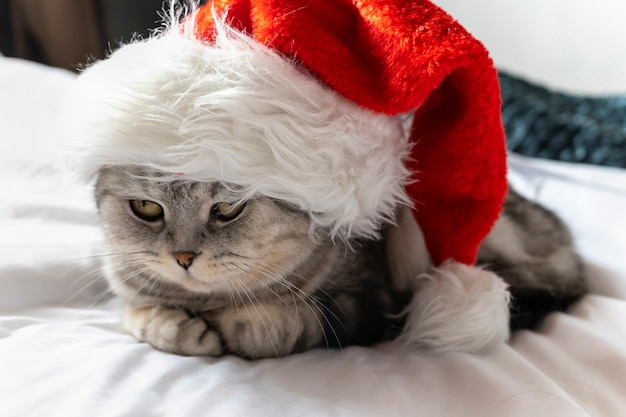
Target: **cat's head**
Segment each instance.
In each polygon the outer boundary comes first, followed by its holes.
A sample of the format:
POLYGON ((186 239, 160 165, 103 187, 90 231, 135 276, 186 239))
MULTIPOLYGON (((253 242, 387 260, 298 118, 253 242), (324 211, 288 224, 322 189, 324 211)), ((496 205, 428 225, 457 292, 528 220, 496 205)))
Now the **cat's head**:
POLYGON ((108 251, 105 257, 106 274, 114 290, 129 302, 140 303, 164 296, 164 292, 177 288, 193 294, 234 294, 244 289, 251 290, 268 287, 296 268, 316 248, 316 241, 310 237, 310 220, 307 214, 286 203, 265 197, 259 197, 241 201, 236 189, 217 182, 162 181, 152 173, 134 167, 108 167, 100 170, 96 187, 96 196, 108 251))

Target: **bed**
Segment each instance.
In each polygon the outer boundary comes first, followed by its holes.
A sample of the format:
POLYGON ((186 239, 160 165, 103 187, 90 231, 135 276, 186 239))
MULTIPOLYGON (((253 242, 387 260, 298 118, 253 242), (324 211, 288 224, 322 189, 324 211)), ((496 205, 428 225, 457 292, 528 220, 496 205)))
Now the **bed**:
POLYGON ((317 350, 280 359, 248 361, 235 357, 183 357, 163 353, 136 341, 120 328, 120 303, 109 294, 99 271, 103 250, 91 186, 75 182, 59 165, 64 156, 55 117, 60 98, 75 76, 68 72, 17 59, 0 57, 0 415, 7 417, 48 416, 78 417, 93 416, 256 416, 537 416, 624 416, 626 409, 626 172, 622 169, 509 155, 509 180, 525 195, 558 212, 571 227, 584 263, 591 292, 566 312, 549 315, 536 330, 517 332, 509 343, 480 354, 447 353, 439 355, 417 350, 405 350, 396 342, 331 351, 317 350))

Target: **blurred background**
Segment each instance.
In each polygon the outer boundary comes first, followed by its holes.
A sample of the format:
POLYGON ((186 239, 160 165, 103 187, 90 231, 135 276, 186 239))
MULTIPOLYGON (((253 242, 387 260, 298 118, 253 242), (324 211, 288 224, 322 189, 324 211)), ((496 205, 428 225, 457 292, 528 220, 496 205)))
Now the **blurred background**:
POLYGON ((158 27, 160 18, 158 12, 162 7, 163 0, 0 0, 0 50, 4 56, 18 57, 72 70, 76 70, 80 66, 90 60, 102 58, 109 49, 114 49, 122 42, 128 42, 136 34, 140 36, 147 36, 150 29, 158 27))
MULTIPOLYGON (((503 106, 503 118, 509 150, 529 156, 626 168, 626 25, 626 0, 431 0, 448 12, 485 44, 500 72, 503 106)), ((0 51, 3 55, 23 58, 75 71, 87 62, 104 57, 107 52, 138 36, 147 36, 152 28, 159 27, 162 0, 0 0, 0 51)))
POLYGON ((593 95, 621 94, 626 93, 626 26, 624 22, 626 15, 626 1, 621 0, 432 0, 462 23, 476 37, 482 41, 490 52, 498 68, 507 72, 556 89, 573 93, 593 95))
POLYGON ((626 1, 622 0, 432 0, 451 14, 476 37, 482 41, 490 52, 499 71, 503 103, 502 114, 509 149, 523 155, 573 162, 578 162, 626 168, 626 27, 623 22, 626 15, 626 1))

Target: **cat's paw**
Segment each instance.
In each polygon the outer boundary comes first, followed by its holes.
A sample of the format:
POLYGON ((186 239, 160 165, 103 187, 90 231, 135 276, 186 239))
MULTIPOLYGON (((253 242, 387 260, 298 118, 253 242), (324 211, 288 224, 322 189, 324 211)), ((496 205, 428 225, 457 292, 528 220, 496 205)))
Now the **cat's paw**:
POLYGON ((223 354, 223 350, 219 334, 213 327, 202 318, 191 316, 184 310, 162 306, 136 307, 127 306, 123 320, 124 326, 136 339, 150 344, 155 348, 166 352, 189 356, 200 356, 204 355, 219 356, 223 354))
POLYGON ((320 324, 320 319, 313 308, 302 306, 298 307, 294 304, 269 302, 264 304, 258 303, 253 309, 243 308, 227 309, 214 317, 228 352, 249 359, 272 358, 285 356, 300 350, 305 350, 312 347, 323 338, 323 329, 320 324))

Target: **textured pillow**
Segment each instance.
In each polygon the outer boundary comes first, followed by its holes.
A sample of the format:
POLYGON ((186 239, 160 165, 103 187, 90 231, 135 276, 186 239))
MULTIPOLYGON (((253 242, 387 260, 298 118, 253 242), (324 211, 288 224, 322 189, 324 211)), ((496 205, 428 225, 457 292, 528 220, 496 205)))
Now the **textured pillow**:
POLYGON ((598 97, 575 96, 556 92, 500 72, 500 80, 503 100, 502 111, 508 147, 512 151, 529 156, 573 162, 580 162, 626 168, 626 96, 598 97))

